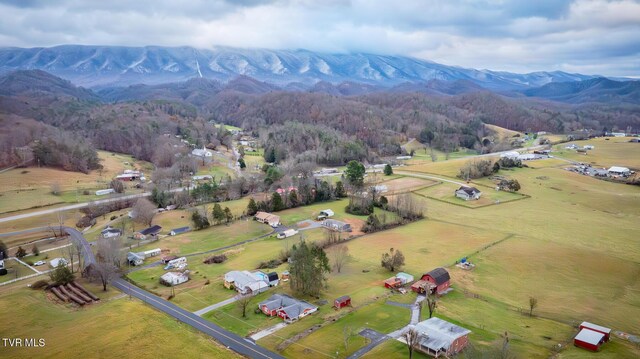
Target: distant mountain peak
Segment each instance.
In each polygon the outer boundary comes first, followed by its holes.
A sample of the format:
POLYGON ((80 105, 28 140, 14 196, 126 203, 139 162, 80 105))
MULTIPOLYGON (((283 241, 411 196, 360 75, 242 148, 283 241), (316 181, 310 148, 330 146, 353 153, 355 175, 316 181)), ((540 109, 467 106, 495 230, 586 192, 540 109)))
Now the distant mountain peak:
POLYGON ((248 76, 260 81, 282 86, 292 83, 299 83, 311 86, 321 81, 333 84, 348 83, 362 83, 375 86, 391 87, 406 83, 423 83, 432 80, 450 81, 463 80, 491 90, 510 90, 536 87, 555 82, 588 80, 595 76, 565 73, 557 71, 526 74, 467 69, 409 57, 368 54, 364 53, 346 54, 327 54, 301 50, 242 49, 227 47, 218 47, 211 49, 198 49, 186 46, 178 47, 147 46, 143 47, 64 45, 48 48, 0 48, 0 74, 23 69, 40 69, 69 80, 78 85, 98 88, 130 85, 140 83, 151 85, 180 82, 196 77, 226 82, 234 80, 240 75, 248 76))

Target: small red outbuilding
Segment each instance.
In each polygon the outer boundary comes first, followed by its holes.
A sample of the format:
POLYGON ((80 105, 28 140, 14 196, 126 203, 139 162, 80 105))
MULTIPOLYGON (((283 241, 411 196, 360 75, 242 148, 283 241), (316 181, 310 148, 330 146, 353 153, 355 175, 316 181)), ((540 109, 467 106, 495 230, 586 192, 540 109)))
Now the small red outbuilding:
POLYGON ((598 351, 600 346, 605 342, 605 335, 601 333, 586 328, 582 329, 574 339, 574 345, 588 350, 594 351, 598 351))
POLYGON ((350 296, 341 296, 334 301, 334 307, 338 309, 342 308, 343 307, 350 306, 351 304, 351 300, 350 296))

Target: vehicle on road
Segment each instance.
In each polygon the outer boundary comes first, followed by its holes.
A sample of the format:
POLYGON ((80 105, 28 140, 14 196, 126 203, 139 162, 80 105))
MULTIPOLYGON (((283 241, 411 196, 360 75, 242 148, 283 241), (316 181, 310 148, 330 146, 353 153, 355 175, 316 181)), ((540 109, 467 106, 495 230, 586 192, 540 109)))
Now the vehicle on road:
POLYGON ((46 264, 46 261, 41 260, 36 262, 35 261, 34 266, 40 266, 46 264))

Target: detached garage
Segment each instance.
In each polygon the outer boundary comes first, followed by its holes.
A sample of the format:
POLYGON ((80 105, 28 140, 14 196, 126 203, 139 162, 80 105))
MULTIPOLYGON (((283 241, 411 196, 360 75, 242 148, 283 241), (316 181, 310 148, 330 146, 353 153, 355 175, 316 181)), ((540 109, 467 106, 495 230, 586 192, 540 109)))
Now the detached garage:
POLYGON ((604 342, 605 335, 601 333, 585 328, 580 331, 574 340, 574 345, 588 350, 594 351, 598 351, 600 347, 604 342))

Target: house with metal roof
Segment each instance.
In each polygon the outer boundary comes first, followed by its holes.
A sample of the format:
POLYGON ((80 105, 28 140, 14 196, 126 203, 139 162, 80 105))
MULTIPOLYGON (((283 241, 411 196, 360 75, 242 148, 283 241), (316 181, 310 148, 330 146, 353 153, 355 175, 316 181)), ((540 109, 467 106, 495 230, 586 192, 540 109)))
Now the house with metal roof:
POLYGON ((350 224, 332 219, 326 219, 322 222, 322 226, 326 228, 341 232, 351 232, 352 229, 350 224))
POLYGON ((258 308, 265 314, 269 316, 278 316, 288 323, 294 322, 308 315, 317 311, 319 308, 305 301, 294 298, 284 294, 275 294, 266 300, 258 304, 258 308))
POLYGON ((127 255, 127 260, 129 264, 133 266, 137 266, 143 264, 145 258, 146 257, 142 254, 131 252, 130 251, 127 255))
POLYGON ((170 235, 173 236, 184 233, 190 231, 190 227, 186 226, 187 227, 182 227, 173 229, 170 231, 170 235))
POLYGON ((434 317, 417 324, 413 328, 418 334, 418 342, 416 350, 437 358, 441 356, 450 357, 463 350, 468 345, 469 341, 468 336, 472 331, 438 318, 434 317))
POLYGON ((601 345, 606 341, 603 333, 586 328, 581 329, 574 339, 574 345, 581 348, 593 351, 598 351, 601 345))
POLYGON ((261 272, 256 272, 252 273, 248 271, 230 271, 224 275, 224 286, 229 289, 234 289, 239 293, 243 295, 250 294, 255 294, 263 292, 269 288, 269 283, 268 276, 261 272))

